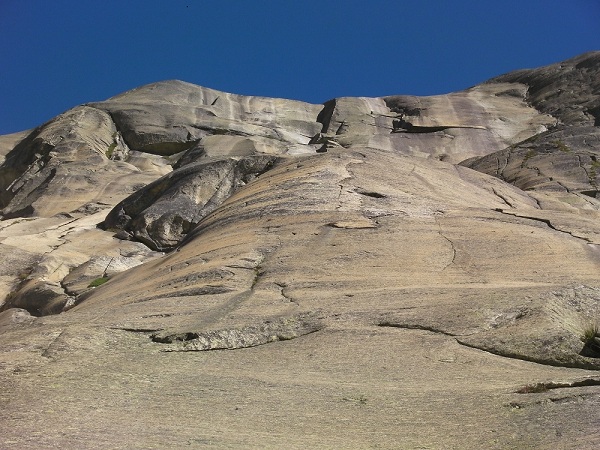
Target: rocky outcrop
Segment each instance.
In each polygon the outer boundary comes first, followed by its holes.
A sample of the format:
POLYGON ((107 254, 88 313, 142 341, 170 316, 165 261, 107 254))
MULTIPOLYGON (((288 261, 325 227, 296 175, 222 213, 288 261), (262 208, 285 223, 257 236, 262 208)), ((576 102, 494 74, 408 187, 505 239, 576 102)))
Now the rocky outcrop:
POLYGON ((600 128, 589 126, 561 126, 540 134, 520 143, 481 158, 476 158, 466 161, 461 164, 479 171, 495 176, 524 190, 533 191, 571 192, 596 197, 600 180, 600 128))
POLYGON ((56 314, 73 305, 76 296, 90 290, 90 283, 99 278, 111 276, 159 255, 140 243, 119 240, 96 227, 108 211, 106 205, 88 205, 84 210, 68 214, 61 214, 48 218, 24 218, 6 219, 0 223, 0 251, 3 256, 0 265, 0 311, 20 306, 34 316, 56 314))
POLYGON ((1 394, 0 446, 20 448, 96 446, 154 448, 206 445, 215 447, 416 448, 596 448, 600 377, 600 281, 600 200, 597 196, 599 144, 597 111, 600 53, 594 52, 551 66, 507 74, 461 92, 429 97, 337 98, 318 106, 290 100, 237 96, 177 81, 151 84, 103 101, 77 107, 30 132, 0 138, 2 219, 0 223, 0 384, 12 388, 1 394))
POLYGON ((488 84, 505 83, 521 83, 527 86, 527 102, 540 111, 557 118, 563 124, 583 126, 600 126, 600 80, 598 76, 598 67, 600 63, 600 52, 590 52, 562 62, 536 69, 527 69, 509 73, 492 79, 488 84))
POLYGON ((219 206, 238 189, 270 169, 278 161, 276 156, 263 155, 259 156, 233 157, 214 160, 206 160, 188 164, 172 172, 138 191, 115 206, 105 219, 103 226, 111 230, 124 230, 153 249, 160 251, 171 250, 205 217, 219 206))
POLYGON ((217 135, 260 138, 274 140, 273 147, 278 149, 280 141, 284 143, 284 147, 307 144, 311 137, 320 131, 321 126, 315 120, 321 106, 296 101, 242 96, 221 92, 174 80, 147 85, 122 94, 103 102, 88 104, 110 114, 128 146, 135 150, 163 155, 172 155, 192 148, 208 136, 217 135))
POLYGON ((49 216, 63 212, 71 212, 88 203, 102 201, 110 204, 130 193, 137 184, 145 184, 160 175, 161 169, 143 173, 134 166, 120 161, 130 151, 123 142, 109 115, 99 110, 84 105, 71 110, 33 131, 6 154, 6 159, 0 168, 0 205, 3 218, 30 216, 49 216))
MULTIPOLYGON (((506 348, 519 348, 522 359, 543 361, 550 364, 600 369, 600 360, 581 356, 580 333, 588 316, 600 315, 600 303, 593 287, 587 288, 585 309, 569 308, 570 323, 557 322, 544 307, 550 291, 574 284, 595 286, 597 258, 587 243, 600 244, 600 235, 581 237, 580 231, 554 217, 546 218, 534 198, 503 182, 458 166, 450 171, 446 163, 415 159, 371 148, 365 154, 342 149, 279 165, 238 191, 191 231, 178 251, 151 269, 141 266, 97 289, 69 312, 75 316, 101 308, 103 320, 112 325, 124 306, 150 302, 158 310, 168 310, 174 319, 160 318, 162 334, 196 334, 196 329, 185 329, 171 293, 175 285, 180 297, 219 296, 218 305, 234 304, 236 308, 220 311, 219 306, 196 306, 199 317, 216 313, 210 324, 219 324, 219 329, 255 327, 256 318, 319 310, 324 318, 353 312, 367 321, 378 321, 382 313, 449 334, 470 345, 512 357, 519 353, 506 348), (461 294, 473 281, 486 287, 474 291, 489 298, 453 303, 454 316, 435 306, 444 299, 461 294), (427 287, 429 308, 385 299, 400 288, 408 298, 418 299, 417 292, 427 287), (249 266, 237 262, 239 257, 258 249, 261 255, 249 266), (468 312, 475 301, 495 319, 468 312), (336 300, 348 294, 350 302, 341 307, 336 300), (578 262, 567 267, 560 262, 565 259, 578 262), (367 304, 379 305, 374 312, 368 312, 367 304), (377 266, 377 260, 386 260, 386 266, 377 266), (201 254, 204 263, 192 262, 201 254), (363 258, 359 249, 366 249, 363 258)), ((133 317, 127 328, 153 329, 158 323, 133 317)), ((599 210, 591 216, 600 218, 599 210)))
POLYGON ((10 152, 17 144, 30 134, 32 130, 28 130, 24 131, 7 135, 0 135, 0 164, 3 164, 5 160, 6 154, 10 152))
POLYGON ((173 165, 177 170, 134 194, 115 207, 104 223, 107 228, 124 230, 157 251, 173 249, 196 224, 244 183, 243 178, 262 169, 232 170, 233 158, 244 158, 243 166, 254 155, 299 156, 325 152, 334 148, 375 148, 409 155, 432 156, 456 163, 466 157, 487 152, 492 148, 502 148, 525 137, 529 137, 555 122, 554 118, 539 113, 523 102, 526 92, 524 85, 484 85, 462 93, 426 98, 401 96, 381 99, 344 98, 327 101, 317 115, 315 105, 279 100, 243 98, 179 82, 165 82, 147 86, 94 105, 109 111, 132 148, 164 154, 186 150, 173 165), (178 122, 177 128, 169 125, 178 122))
POLYGON ((492 79, 487 84, 521 83, 527 86, 526 101, 538 110, 555 118, 557 124, 546 132, 538 134, 497 152, 466 160, 462 164, 473 169, 496 176, 526 191, 547 191, 570 192, 596 197, 598 190, 597 185, 598 159, 600 147, 599 135, 600 85, 599 76, 600 56, 597 52, 582 55, 573 59, 542 68, 518 71, 492 79))
POLYGON ((272 321, 268 321, 256 326, 247 326, 237 329, 218 330, 198 333, 189 332, 174 335, 158 333, 151 336, 152 341, 168 345, 162 351, 199 351, 248 348, 275 342, 294 339, 318 331, 322 328, 314 314, 303 314, 298 316, 292 316, 272 321))
POLYGON ((480 85, 462 92, 428 97, 398 96, 379 98, 340 98, 327 102, 318 119, 323 125, 323 132, 313 142, 322 143, 328 147, 340 146, 347 148, 366 146, 413 156, 430 157, 455 163, 474 156, 488 154, 492 148, 501 149, 545 130, 556 121, 551 117, 540 113, 525 103, 526 87, 520 83, 507 84, 480 85))

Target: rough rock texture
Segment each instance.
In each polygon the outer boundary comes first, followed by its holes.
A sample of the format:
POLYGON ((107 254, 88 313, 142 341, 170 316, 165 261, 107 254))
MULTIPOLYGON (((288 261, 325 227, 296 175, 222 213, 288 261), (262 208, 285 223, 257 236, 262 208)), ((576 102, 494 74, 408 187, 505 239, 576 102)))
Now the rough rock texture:
POLYGON ((486 156, 465 161, 462 165, 493 175, 524 190, 535 191, 568 192, 596 197, 600 180, 600 127, 576 126, 569 127, 559 126, 552 130, 535 136, 518 144, 486 156))
POLYGON ((156 170, 144 173, 132 165, 118 160, 117 155, 127 154, 128 150, 108 114, 88 106, 80 106, 69 111, 31 132, 10 151, 0 169, 0 213, 2 218, 33 216, 47 217, 62 212, 70 212, 88 203, 101 201, 110 204, 135 190, 136 186, 145 184, 163 174, 165 170, 156 170))
POLYGON ((487 84, 524 83, 528 88, 526 101, 539 110, 556 118, 558 123, 548 131, 531 137, 507 148, 480 158, 471 158, 462 164, 476 170, 496 176, 524 190, 568 192, 596 197, 600 172, 600 163, 597 159, 600 155, 600 78, 598 74, 600 54, 590 53, 545 68, 519 71, 490 80, 487 84))
POLYGON ((104 273, 114 274, 115 269, 124 270, 159 255, 140 243, 122 241, 98 229, 97 225, 107 213, 106 205, 98 207, 96 213, 89 213, 93 208, 88 205, 88 209, 71 214, 42 218, 9 219, 0 222, 0 251, 2 255, 0 262, 0 292, 1 296, 0 311, 13 307, 22 307, 35 316, 58 313, 73 304, 75 296, 83 292, 93 280, 102 277, 104 273))
POLYGON ((560 123, 583 126, 588 125, 600 126, 600 79, 598 75, 598 66, 600 62, 600 52, 590 52, 560 63, 537 69, 516 71, 490 80, 488 84, 507 83, 521 83, 527 86, 527 101, 539 111, 549 114, 558 119, 560 123))
POLYGON ((600 201, 597 197, 599 136, 597 112, 600 53, 591 53, 551 66, 508 74, 461 92, 432 97, 338 98, 317 106, 295 101, 238 96, 175 81, 155 83, 98 103, 79 106, 33 131, 0 138, 3 219, 0 223, 0 288, 4 299, 0 311, 0 446, 10 448, 449 448, 472 449, 540 448, 591 449, 600 446, 600 280, 600 201))
POLYGON ((264 155, 243 156, 206 160, 187 164, 143 188, 117 205, 107 217, 103 224, 104 228, 125 230, 153 249, 161 251, 172 249, 206 216, 215 209, 235 191, 259 175, 269 170, 277 160, 276 156, 264 155))

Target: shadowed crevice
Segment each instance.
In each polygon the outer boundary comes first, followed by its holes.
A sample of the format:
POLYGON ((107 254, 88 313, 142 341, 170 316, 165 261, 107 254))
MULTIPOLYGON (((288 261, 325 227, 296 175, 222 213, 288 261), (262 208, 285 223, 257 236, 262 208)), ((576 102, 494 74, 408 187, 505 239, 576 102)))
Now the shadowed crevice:
POLYGON ((387 321, 383 321, 385 322, 381 322, 376 326, 382 327, 395 328, 413 330, 417 330, 426 331, 434 333, 454 337, 458 335, 451 333, 434 327, 424 325, 414 324, 409 324, 395 323, 387 321))
POLYGON ((590 378, 571 382, 541 382, 524 386, 516 391, 514 393, 522 394, 526 394, 546 392, 550 390, 568 388, 574 388, 592 386, 600 386, 600 379, 594 378, 590 378))

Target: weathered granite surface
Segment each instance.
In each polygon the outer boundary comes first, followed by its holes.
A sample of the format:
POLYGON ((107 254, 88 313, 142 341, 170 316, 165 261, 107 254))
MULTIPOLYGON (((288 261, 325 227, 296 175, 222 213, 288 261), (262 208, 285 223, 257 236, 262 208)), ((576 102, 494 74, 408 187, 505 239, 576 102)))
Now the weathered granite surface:
POLYGON ((6 154, 4 163, 0 167, 0 213, 3 219, 31 216, 47 217, 62 212, 68 213, 88 203, 101 202, 112 204, 133 191, 137 185, 144 185, 166 172, 165 168, 159 166, 149 170, 142 170, 121 160, 129 151, 108 114, 87 106, 79 106, 61 115, 31 132, 6 154))
POLYGON ((102 226, 107 229, 119 229, 128 232, 138 240, 159 251, 172 250, 205 217, 219 206, 237 190, 273 167, 280 158, 270 155, 248 155, 250 156, 205 159, 185 165, 141 189, 118 204, 108 215, 102 226))
POLYGON ((0 138, 0 444, 8 448, 450 448, 473 449, 540 448, 591 449, 600 446, 600 280, 600 202, 598 191, 600 51, 546 67, 510 73, 461 92, 429 97, 339 98, 317 105, 287 100, 237 96, 177 81, 154 83, 97 103, 78 106, 34 130, 0 138))

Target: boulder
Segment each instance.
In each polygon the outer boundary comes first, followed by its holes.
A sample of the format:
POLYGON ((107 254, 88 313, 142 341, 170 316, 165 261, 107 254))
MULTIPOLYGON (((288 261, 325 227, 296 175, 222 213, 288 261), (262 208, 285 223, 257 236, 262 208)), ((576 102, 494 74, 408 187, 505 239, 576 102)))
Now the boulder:
POLYGON ((265 155, 261 156, 233 157, 224 159, 208 160, 187 164, 143 188, 115 206, 105 219, 103 227, 110 230, 125 230, 152 249, 160 251, 171 250, 205 217, 213 211, 232 195, 235 191, 272 167, 279 158, 265 155))
POLYGON ((18 308, 12 308, 2 312, 0 312, 0 330, 6 329, 15 325, 22 324, 29 324, 35 321, 35 317, 31 316, 26 310, 18 308))

